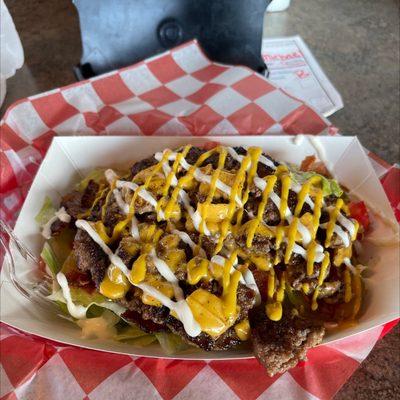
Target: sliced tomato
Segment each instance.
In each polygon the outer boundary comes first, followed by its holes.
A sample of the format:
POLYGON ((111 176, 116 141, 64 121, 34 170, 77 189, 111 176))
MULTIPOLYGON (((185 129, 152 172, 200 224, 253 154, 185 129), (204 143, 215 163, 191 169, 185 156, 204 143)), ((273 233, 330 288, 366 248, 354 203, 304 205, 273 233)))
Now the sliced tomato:
POLYGON ((361 226, 363 226, 364 230, 365 230, 369 227, 370 221, 367 208, 364 202, 362 201, 358 201, 360 202, 350 202, 348 206, 350 212, 350 216, 358 221, 361 226))

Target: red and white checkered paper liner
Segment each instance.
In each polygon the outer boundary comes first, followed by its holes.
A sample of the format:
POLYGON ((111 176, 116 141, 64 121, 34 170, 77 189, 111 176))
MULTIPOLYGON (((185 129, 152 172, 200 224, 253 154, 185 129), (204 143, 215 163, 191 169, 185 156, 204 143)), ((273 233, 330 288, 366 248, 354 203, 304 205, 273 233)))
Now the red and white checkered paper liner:
MULTIPOLYGON (((211 62, 202 52, 196 42, 191 42, 135 65, 92 79, 21 100, 10 107, 1 123, 1 188, 0 217, 10 223, 14 222, 39 165, 54 135, 175 135, 298 134, 335 134, 336 130, 328 121, 303 102, 290 96, 248 68, 227 66, 211 62)), ((0 399, 92 399, 205 399, 329 399, 334 395, 369 353, 376 342, 391 326, 380 327, 359 335, 311 350, 308 355, 308 360, 285 374, 270 379, 256 360, 226 361, 186 361, 129 357, 67 346, 22 333, 2 324, 0 328, 1 364, 0 399)), ((371 154, 373 163, 399 220, 400 216, 399 169, 388 165, 371 154)))

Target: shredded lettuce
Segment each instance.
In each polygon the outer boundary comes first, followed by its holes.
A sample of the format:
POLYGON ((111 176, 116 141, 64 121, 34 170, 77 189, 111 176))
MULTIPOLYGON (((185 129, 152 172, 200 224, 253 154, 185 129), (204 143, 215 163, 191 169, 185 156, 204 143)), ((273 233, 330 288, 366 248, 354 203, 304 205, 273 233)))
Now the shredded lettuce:
POLYGON ((41 209, 37 215, 36 214, 35 220, 40 227, 43 227, 54 215, 56 211, 55 207, 54 206, 50 197, 46 196, 43 204, 41 209))
POLYGON ((187 349, 189 346, 183 341, 181 337, 172 333, 166 333, 162 332, 164 333, 156 333, 155 335, 160 345, 167 355, 171 355, 187 349))
POLYGON ((122 341, 134 339, 145 336, 149 335, 143 331, 135 325, 128 325, 119 330, 118 334, 115 336, 115 340, 122 341))
POLYGON ((146 336, 139 337, 135 339, 128 340, 127 343, 128 343, 137 347, 145 347, 153 343, 157 340, 155 336, 147 334, 146 336))
MULTIPOLYGON (((102 314, 103 310, 109 310, 118 316, 122 314, 126 309, 117 303, 108 300, 103 296, 97 292, 90 293, 85 290, 81 288, 75 287, 70 287, 72 301, 77 304, 87 307, 87 311, 86 315, 88 318, 97 317, 102 314)), ((63 295, 62 290, 57 290, 46 298, 48 299, 57 303, 57 304, 61 303, 66 304, 66 301, 63 295)))
POLYGON ((51 246, 59 262, 63 265, 72 252, 73 242, 75 234, 74 230, 70 228, 66 228, 61 231, 59 235, 52 237, 48 242, 51 246))
POLYGON ((105 169, 95 169, 89 173, 77 186, 77 190, 82 191, 84 191, 88 184, 91 179, 97 183, 99 183, 103 180, 106 180, 104 175, 105 169))
POLYGON ((91 293, 84 289, 83 288, 70 286, 71 297, 74 302, 74 303, 78 303, 84 306, 88 306, 94 304, 98 304, 96 305, 102 304, 109 300, 98 292, 94 291, 91 293))
POLYGON ((43 260, 48 267, 53 277, 60 271, 62 265, 58 260, 52 248, 49 243, 45 242, 44 246, 40 255, 43 260))
POLYGON ((53 277, 61 270, 66 269, 66 266, 71 263, 76 263, 73 259, 73 254, 71 250, 72 246, 73 236, 73 231, 70 229, 64 229, 60 235, 52 238, 44 244, 42 251, 40 255, 43 260, 48 267, 53 277))
POLYGON ((311 171, 306 172, 296 171, 292 171, 291 176, 294 181, 299 184, 304 184, 308 180, 314 176, 319 176, 321 179, 323 194, 325 196, 333 195, 337 197, 341 197, 343 193, 342 189, 337 181, 333 179, 329 179, 315 172, 311 171))

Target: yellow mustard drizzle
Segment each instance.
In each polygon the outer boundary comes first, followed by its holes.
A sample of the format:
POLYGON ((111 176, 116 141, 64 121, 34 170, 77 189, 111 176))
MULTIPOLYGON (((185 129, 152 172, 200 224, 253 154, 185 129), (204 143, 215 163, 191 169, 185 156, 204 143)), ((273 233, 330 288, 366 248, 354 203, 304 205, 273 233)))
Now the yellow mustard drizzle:
POLYGON ((344 272, 344 280, 345 290, 344 299, 345 303, 351 302, 350 301, 352 297, 351 276, 351 275, 350 271, 347 269, 345 269, 344 272))
POLYGON ((247 150, 251 160, 251 162, 247 177, 246 187, 241 200, 242 200, 243 207, 238 212, 236 226, 240 227, 243 216, 244 206, 247 202, 249 198, 250 189, 253 184, 253 180, 257 172, 258 162, 259 158, 262 153, 262 149, 255 147, 251 147, 247 150))
POLYGON ((323 282, 326 277, 327 273, 327 269, 329 265, 330 261, 330 257, 328 252, 326 250, 324 253, 324 257, 322 261, 319 275, 318 280, 318 285, 315 290, 312 299, 311 309, 314 311, 317 310, 318 306, 318 302, 317 301, 320 289, 320 287, 323 283, 323 282))
POLYGON ((205 201, 202 205, 202 210, 201 215, 202 219, 199 229, 200 233, 204 233, 206 224, 206 220, 207 212, 208 208, 212 201, 216 190, 216 186, 219 175, 221 171, 224 166, 227 155, 227 150, 224 148, 218 148, 219 154, 220 152, 217 168, 213 173, 211 179, 209 190, 207 197, 205 201))
POLYGON ((209 261, 205 259, 197 257, 195 257, 190 260, 187 264, 187 279, 189 284, 191 285, 195 285, 201 281, 199 280, 201 280, 208 277, 209 276, 208 269, 209 265, 209 261))
POLYGON ((313 176, 303 185, 297 197, 298 199, 297 205, 296 205, 294 214, 295 216, 299 216, 304 205, 307 195, 309 195, 310 191, 312 185, 319 183, 322 179, 318 176, 313 176))
POLYGON ((228 321, 232 324, 236 318, 238 313, 237 300, 237 290, 239 282, 241 277, 241 273, 239 271, 235 270, 231 275, 229 282, 229 284, 226 289, 223 293, 224 309, 224 314, 228 321))
POLYGON ((231 276, 231 272, 233 265, 234 262, 237 256, 237 251, 234 251, 229 258, 229 259, 225 261, 223 268, 222 284, 223 290, 223 295, 224 293, 225 295, 228 290, 230 284, 231 276))
POLYGON ((252 245, 252 244, 256 231, 258 227, 262 222, 264 213, 269 197, 269 196, 272 191, 277 180, 276 175, 272 175, 267 177, 267 183, 262 195, 262 199, 259 205, 257 213, 257 217, 251 222, 251 226, 248 233, 246 245, 249 249, 252 245))
POLYGON ((227 218, 222 222, 221 227, 221 231, 220 236, 214 253, 218 253, 221 251, 225 239, 231 226, 231 221, 233 217, 234 213, 236 209, 236 197, 239 197, 239 190, 241 186, 243 186, 246 176, 246 172, 252 160, 250 155, 246 155, 243 159, 240 167, 236 175, 231 191, 229 201, 229 205, 227 218))
POLYGON ((306 268, 307 276, 311 276, 313 274, 314 270, 314 264, 315 260, 317 243, 314 241, 312 241, 309 245, 307 249, 307 266, 306 268))
POLYGON ((206 159, 212 155, 215 150, 213 149, 206 152, 201 155, 198 159, 195 164, 190 167, 186 174, 179 179, 176 186, 173 191, 164 211, 165 219, 169 219, 170 213, 171 215, 172 210, 178 199, 179 194, 186 184, 192 181, 194 174, 196 170, 206 159))
POLYGON ((113 188, 114 188, 114 184, 113 184, 110 190, 107 194, 106 198, 103 205, 101 209, 101 220, 104 221, 106 213, 107 207, 108 204, 111 197, 113 188))
POLYGON ((268 282, 268 298, 266 306, 266 313, 269 318, 274 321, 279 321, 282 317, 282 302, 284 298, 285 293, 286 279, 286 272, 282 273, 279 283, 278 289, 276 291, 275 284, 275 274, 270 271, 268 282), (275 296, 275 302, 274 299, 274 294, 275 296))
POLYGON ((282 222, 285 218, 286 212, 288 208, 288 199, 291 180, 290 176, 286 174, 283 174, 281 178, 281 194, 280 213, 280 217, 282 222))
POLYGON ((78 215, 79 220, 80 219, 83 219, 89 216, 92 212, 95 206, 97 205, 109 188, 108 186, 104 187, 103 186, 101 184, 98 192, 90 208, 90 209, 85 212, 78 215))
POLYGON ((349 247, 343 248, 338 249, 334 257, 334 265, 337 267, 341 266, 344 262, 345 258, 347 258, 351 259, 352 255, 352 246, 350 245, 349 247))
POLYGON ((319 190, 316 194, 315 198, 313 214, 313 226, 312 239, 315 239, 318 229, 321 215, 321 211, 323 202, 323 194, 322 190, 319 190))
POLYGON ((341 209, 343 205, 344 204, 343 199, 339 198, 336 202, 334 209, 330 211, 330 219, 327 226, 326 233, 325 247, 329 247, 333 234, 335 225, 339 214, 341 209))
POLYGON ((274 262, 275 266, 276 265, 281 261, 280 258, 279 251, 278 251, 283 241, 285 231, 285 227, 281 225, 276 227, 276 239, 275 244, 276 254, 274 262))
POLYGON ((284 258, 284 261, 287 265, 293 252, 294 247, 297 234, 298 223, 299 221, 298 217, 293 217, 293 219, 289 227, 288 234, 288 240, 284 258))
MULTIPOLYGON (((165 182, 164 187, 162 192, 163 196, 157 203, 156 209, 157 215, 157 220, 161 220, 159 213, 161 206, 164 205, 167 196, 172 183, 173 178, 175 177, 179 166, 181 162, 186 156, 190 150, 191 146, 187 145, 189 146, 185 146, 182 152, 177 154, 171 170, 168 175, 165 182)), ((175 208, 172 205, 171 209, 175 208)), ((163 162, 163 160, 160 161, 163 162)))

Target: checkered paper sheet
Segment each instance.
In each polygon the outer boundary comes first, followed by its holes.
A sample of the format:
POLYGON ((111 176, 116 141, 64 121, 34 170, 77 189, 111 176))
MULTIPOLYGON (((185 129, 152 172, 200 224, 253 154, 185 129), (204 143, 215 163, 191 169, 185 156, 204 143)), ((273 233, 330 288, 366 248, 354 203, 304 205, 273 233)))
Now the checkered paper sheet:
MULTIPOLYGON (((10 107, 1 122, 0 217, 11 224, 15 221, 30 185, 54 135, 179 135, 295 134, 299 133, 320 134, 336 134, 337 130, 305 103, 289 95, 247 68, 220 65, 209 61, 195 42, 190 42, 175 49, 135 65, 92 79, 21 100, 10 107)), ((53 342, 29 335, 2 324, 0 328, 1 364, 0 399, 90 399, 211 399, 331 399, 369 353, 378 339, 390 329, 391 325, 376 328, 368 332, 311 350, 307 360, 285 374, 270 378, 255 360, 228 361, 188 361, 141 358, 82 349, 53 342)), ((400 170, 369 154, 399 221, 400 217, 400 196, 399 192, 400 170)))

